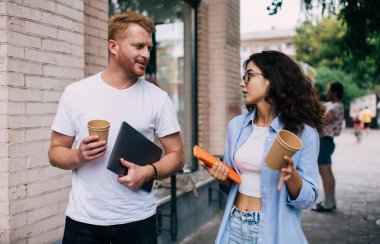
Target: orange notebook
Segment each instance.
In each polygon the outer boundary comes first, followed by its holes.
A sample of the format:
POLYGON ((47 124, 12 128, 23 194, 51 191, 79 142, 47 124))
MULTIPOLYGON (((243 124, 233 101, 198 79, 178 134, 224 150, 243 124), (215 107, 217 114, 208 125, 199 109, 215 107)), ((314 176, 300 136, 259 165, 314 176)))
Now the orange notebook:
POLYGON ((241 180, 240 176, 236 173, 237 172, 225 163, 221 161, 217 158, 209 153, 207 151, 196 145, 195 145, 193 149, 193 152, 194 156, 204 162, 207 166, 211 167, 215 164, 214 163, 218 161, 223 163, 228 169, 229 172, 228 177, 229 178, 239 184, 241 184, 241 180))

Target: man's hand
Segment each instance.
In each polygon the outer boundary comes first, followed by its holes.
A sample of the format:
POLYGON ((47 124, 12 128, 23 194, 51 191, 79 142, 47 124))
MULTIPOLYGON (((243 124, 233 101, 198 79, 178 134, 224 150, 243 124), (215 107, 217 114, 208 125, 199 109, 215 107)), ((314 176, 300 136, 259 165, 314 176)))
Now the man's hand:
POLYGON ((89 161, 96 159, 105 155, 106 153, 106 148, 107 146, 105 141, 99 141, 99 137, 95 135, 91 135, 93 136, 88 136, 83 139, 80 144, 77 155, 77 160, 78 164, 82 164, 89 161))
POLYGON ((154 173, 154 169, 148 165, 146 166, 140 166, 122 159, 120 159, 121 164, 126 167, 128 171, 127 175, 119 177, 118 176, 117 182, 135 191, 139 189, 144 183, 153 177, 154 173))
POLYGON ((106 141, 99 141, 98 136, 87 136, 82 140, 78 149, 72 149, 72 146, 75 140, 75 136, 68 136, 55 131, 52 131, 50 148, 48 153, 50 164, 51 162, 52 166, 67 170, 72 170, 82 166, 85 162, 96 159, 105 155, 106 151, 106 141))

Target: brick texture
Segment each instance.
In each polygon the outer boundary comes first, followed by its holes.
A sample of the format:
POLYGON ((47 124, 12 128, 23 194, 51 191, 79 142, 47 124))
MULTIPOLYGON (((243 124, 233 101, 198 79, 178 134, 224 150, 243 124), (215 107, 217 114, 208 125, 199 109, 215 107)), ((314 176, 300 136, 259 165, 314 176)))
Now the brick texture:
POLYGON ((198 135, 199 145, 205 149, 209 149, 210 143, 210 136, 209 132, 210 128, 210 122, 209 117, 210 111, 209 109, 210 103, 209 94, 210 96, 209 83, 210 78, 209 73, 209 58, 208 51, 209 53, 208 37, 209 39, 208 30, 208 5, 202 1, 198 9, 198 135))
POLYGON ((204 115, 204 119, 208 120, 208 140, 206 139, 209 143, 208 148, 211 153, 221 155, 223 154, 226 126, 229 120, 240 113, 240 94, 239 90, 240 76, 240 35, 239 10, 240 6, 239 1, 225 1, 211 0, 207 2, 207 21, 208 27, 204 27, 208 29, 208 51, 207 55, 208 69, 202 72, 202 80, 201 86, 205 87, 207 82, 208 86, 207 93, 202 94, 202 104, 199 105, 202 110, 208 102, 208 115, 204 115), (208 72, 207 76, 203 72, 208 72))
POLYGON ((0 243, 50 243, 62 238, 65 209, 71 184, 71 172, 51 167, 48 161, 47 152, 50 142, 50 126, 56 112, 58 101, 64 88, 69 84, 90 75, 97 69, 104 68, 107 62, 107 52, 97 51, 106 47, 108 11, 108 0, 83 1, 17 0, 0 1, 0 165, 0 243), (92 53, 90 58, 85 58, 87 45, 96 51, 92 53), (93 60, 89 64, 86 60, 93 60))
POLYGON ((8 35, 7 30, 8 20, 6 16, 7 13, 5 1, 0 1, 0 166, 0 236, 0 243, 10 243, 10 234, 9 227, 10 223, 9 206, 9 168, 8 145, 9 140, 8 133, 9 133, 7 120, 8 108, 8 103, 7 99, 8 89, 7 85, 8 81, 7 66, 8 61, 7 52, 8 35))
POLYGON ((84 31, 85 35, 85 44, 84 48, 85 56, 85 67, 84 71, 86 77, 98 72, 104 70, 107 65, 108 61, 107 41, 108 31, 108 1, 94 1, 86 0, 84 5, 85 11, 85 27, 84 31))

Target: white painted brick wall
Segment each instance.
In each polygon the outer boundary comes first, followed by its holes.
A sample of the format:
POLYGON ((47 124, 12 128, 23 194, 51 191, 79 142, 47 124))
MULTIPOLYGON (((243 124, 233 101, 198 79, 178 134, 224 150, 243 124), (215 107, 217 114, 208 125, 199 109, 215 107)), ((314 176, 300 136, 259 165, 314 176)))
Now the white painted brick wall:
POLYGON ((7 71, 10 72, 16 72, 32 74, 38 75, 42 75, 42 64, 29 62, 25 60, 8 59, 8 67, 7 71))
POLYGON ((0 243, 48 243, 62 238, 64 212, 71 183, 70 172, 51 167, 48 161, 47 153, 50 137, 50 127, 57 108, 57 103, 64 89, 67 85, 84 77, 84 1, 18 0, 10 0, 6 3, 0 0, 0 138, 0 192, 0 243), (3 211, 3 206, 7 206, 3 211))
POLYGON ((0 173, 8 173, 9 171, 9 160, 10 162, 9 158, 3 157, 5 158, 0 158, 0 173))
POLYGON ((46 10, 51 12, 55 12, 56 10, 56 5, 55 1, 47 0, 23 0, 23 2, 26 6, 36 8, 43 10, 41 11, 46 10))
POLYGON ((0 129, 3 129, 8 128, 7 117, 6 115, 2 114, 0 114, 0 129))
MULTIPOLYGON (((3 72, 0 72, 0 86, 6 86, 7 82, 7 73, 3 72)), ((1 100, 5 101, 4 100, 2 100, 6 98, 1 98, 0 96, 0 102, 1 100)), ((1 52, 0 55, 1 57, 1 52)))
MULTIPOLYGON (((2 29, 4 28, 5 30, 6 26, 6 16, 0 16, 0 28, 2 29)), ((0 2, 0 13, 2 13, 1 11, 2 11, 1 9, 4 5, 4 1, 3 3, 0 2)))
POLYGON ((9 172, 15 173, 16 172, 21 172, 26 170, 26 161, 25 157, 21 157, 23 158, 12 158, 11 157, 9 166, 10 170, 9 172))
POLYGON ((15 73, 9 72, 7 78, 7 80, 8 86, 15 87, 21 87, 25 86, 25 78, 24 74, 15 73))
MULTIPOLYGON (((0 183, 0 193, 4 193, 10 202, 6 211, 0 211, 0 234, 0 242, 25 243, 48 243, 62 238, 63 230, 64 214, 71 185, 71 172, 51 167, 48 162, 47 152, 50 138, 50 126, 56 111, 58 101, 64 88, 71 83, 100 71, 106 67, 108 54, 106 49, 107 41, 108 0, 79 1, 65 0, 10 0, 6 4, 0 0, 0 96, 6 95, 7 99, 0 99, 0 109, 11 112, 0 112, 0 163, 6 162, 7 166, 0 166, 0 173, 5 174, 0 183), (89 29, 85 31, 85 18, 89 29), (10 157, 8 161, 4 159, 5 155, 10 157), (90 51, 85 50, 85 43, 90 51), (8 25, 3 24, 8 20, 8 25), (2 28, 9 31, 1 31, 2 28), (85 55, 89 56, 86 60, 85 55)), ((6 206, 5 197, 0 197, 0 206, 6 206)))
POLYGON ((108 1, 85 1, 85 31, 85 56, 86 54, 85 63, 85 76, 89 76, 100 71, 104 70, 107 65, 108 61, 108 50, 107 46, 108 26, 108 1))
POLYGON ((0 57, 0 72, 8 70, 7 69, 7 59, 3 58, 0 57))
POLYGON ((9 174, 8 141, 9 141, 8 134, 7 116, 8 112, 7 89, 7 81, 8 77, 7 70, 7 44, 8 40, 7 29, 6 4, 5 1, 0 1, 0 243, 10 243, 9 234, 9 224, 10 220, 9 213, 9 174))

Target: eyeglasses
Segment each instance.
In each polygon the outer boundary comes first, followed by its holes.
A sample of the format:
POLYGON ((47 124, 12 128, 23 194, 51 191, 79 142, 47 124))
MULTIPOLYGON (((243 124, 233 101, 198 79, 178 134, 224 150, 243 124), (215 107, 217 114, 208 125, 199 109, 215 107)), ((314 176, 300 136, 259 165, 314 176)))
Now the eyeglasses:
POLYGON ((261 75, 265 76, 265 74, 261 73, 255 72, 251 69, 250 69, 246 71, 242 78, 243 82, 244 80, 245 85, 247 85, 251 78, 255 76, 261 75))

